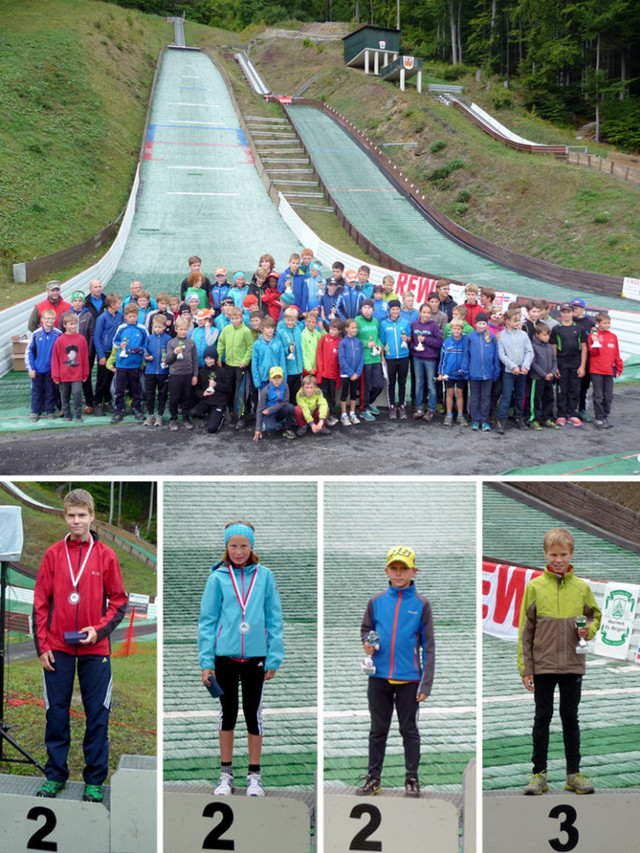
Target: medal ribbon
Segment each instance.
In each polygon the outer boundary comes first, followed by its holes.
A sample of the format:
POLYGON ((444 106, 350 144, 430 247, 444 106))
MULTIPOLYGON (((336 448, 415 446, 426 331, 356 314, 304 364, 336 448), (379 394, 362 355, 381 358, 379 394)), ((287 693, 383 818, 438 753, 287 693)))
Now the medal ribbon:
POLYGON ((254 572, 246 595, 243 600, 241 593, 234 575, 233 567, 229 563, 229 573, 236 597, 240 606, 242 613, 242 621, 245 622, 245 615, 251 595, 253 591, 254 584, 257 577, 257 571, 254 572))
POLYGON ((64 540, 69 572, 74 589, 77 590, 77 587, 84 571, 92 549, 94 542, 93 537, 90 536, 90 544, 87 553, 77 576, 74 576, 67 542, 70 537, 68 533, 64 540))

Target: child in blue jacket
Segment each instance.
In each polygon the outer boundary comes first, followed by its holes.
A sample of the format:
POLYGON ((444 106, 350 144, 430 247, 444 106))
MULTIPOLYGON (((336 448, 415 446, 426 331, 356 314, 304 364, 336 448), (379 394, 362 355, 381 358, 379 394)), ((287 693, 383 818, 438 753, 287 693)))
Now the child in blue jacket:
POLYGON ((362 340, 357 337, 358 327, 356 319, 348 319, 345 324, 345 336, 339 344, 338 353, 341 381, 341 412, 340 423, 344 426, 361 423, 355 412, 360 393, 361 376, 363 369, 364 352, 362 340), (347 416, 347 399, 349 399, 350 410, 347 416))
POLYGON ((482 312, 476 315, 475 330, 466 335, 465 344, 465 354, 463 362, 463 370, 468 374, 470 387, 469 402, 469 413, 472 421, 471 430, 479 430, 482 425, 483 431, 491 431, 489 419, 491 400, 491 393, 493 382, 497 381, 501 373, 501 366, 496 338, 487 328, 488 318, 486 313, 482 312))
POLYGON ((215 678, 223 692, 220 698, 219 736, 221 760, 221 776, 214 793, 219 796, 230 795, 234 790, 232 762, 234 732, 238 710, 238 683, 242 685, 243 710, 248 731, 249 761, 246 796, 265 796, 260 774, 260 760, 263 734, 261 714, 263 683, 273 678, 284 657, 282 609, 273 573, 260 563, 254 551, 255 528, 247 521, 233 521, 225 526, 225 550, 222 560, 212 567, 202 599, 198 639, 202 683, 209 687, 209 676, 215 678))
POLYGON ((417 725, 419 706, 431 693, 435 662, 435 645, 430 601, 416 590, 414 580, 417 570, 414 550, 406 546, 398 546, 390 549, 387 554, 385 571, 389 580, 387 590, 372 597, 369 601, 361 625, 361 636, 365 654, 372 657, 375 670, 368 677, 368 701, 371 718, 368 773, 364 785, 355 792, 362 796, 378 794, 381 790, 380 780, 387 738, 395 706, 403 742, 406 774, 405 783, 405 797, 420 797, 418 771, 420 756, 420 737, 417 725), (378 635, 377 643, 372 644, 369 634, 372 630, 378 635))

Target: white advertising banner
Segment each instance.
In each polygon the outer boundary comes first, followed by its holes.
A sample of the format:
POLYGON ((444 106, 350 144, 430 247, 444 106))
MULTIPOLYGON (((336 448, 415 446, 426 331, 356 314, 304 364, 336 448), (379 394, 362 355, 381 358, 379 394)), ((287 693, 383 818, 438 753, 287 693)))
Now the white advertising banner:
POLYGON ((627 658, 640 589, 638 585, 611 583, 606 589, 602 614, 601 626, 595 640, 595 653, 623 660, 627 658))
POLYGON ((633 300, 640 301, 640 279, 637 278, 625 277, 623 283, 622 296, 633 300))
POLYGON ((508 640, 517 641, 520 608, 526 586, 533 577, 542 574, 542 570, 526 569, 512 565, 491 563, 484 561, 482 572, 482 614, 483 632, 508 640))

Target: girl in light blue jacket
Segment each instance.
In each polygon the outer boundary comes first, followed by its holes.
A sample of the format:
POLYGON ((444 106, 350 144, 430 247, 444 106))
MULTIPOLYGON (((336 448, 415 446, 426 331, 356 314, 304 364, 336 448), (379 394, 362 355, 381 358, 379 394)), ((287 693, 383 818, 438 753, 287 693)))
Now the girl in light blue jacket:
POLYGON ((222 692, 220 698, 219 735, 221 759, 220 781, 214 791, 215 795, 229 795, 234 791, 232 761, 234 731, 238 712, 238 684, 242 686, 243 711, 248 732, 249 763, 247 785, 247 796, 265 796, 260 774, 260 760, 263 734, 262 721, 262 695, 264 682, 273 678, 284 657, 282 634, 283 630, 281 604, 273 573, 261 564, 254 550, 255 529, 248 521, 232 521, 225 528, 225 550, 222 561, 213 566, 202 597, 198 639, 201 676, 204 685, 210 688, 212 678, 222 692))

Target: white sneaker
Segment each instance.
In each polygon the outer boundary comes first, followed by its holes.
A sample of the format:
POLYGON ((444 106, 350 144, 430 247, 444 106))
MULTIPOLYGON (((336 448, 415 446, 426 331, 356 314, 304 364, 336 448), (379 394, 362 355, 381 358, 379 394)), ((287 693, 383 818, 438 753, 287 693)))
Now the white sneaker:
POLYGON ((350 412, 348 416, 351 423, 352 424, 356 425, 361 423, 360 419, 359 419, 355 413, 356 412, 350 412))
POLYGON ((221 772, 220 779, 218 784, 214 791, 214 795, 219 796, 230 796, 234 791, 233 776, 226 772, 221 772))
POLYGON ((338 423, 338 419, 334 415, 330 415, 327 419, 325 424, 329 427, 333 427, 334 426, 338 423))
POLYGON ((247 786, 246 795, 250 797, 265 797, 265 792, 261 781, 261 777, 259 773, 249 773, 247 776, 247 786))
POLYGON ((345 426, 349 426, 352 424, 351 423, 347 414, 343 413, 340 417, 340 421, 341 425, 345 426))

